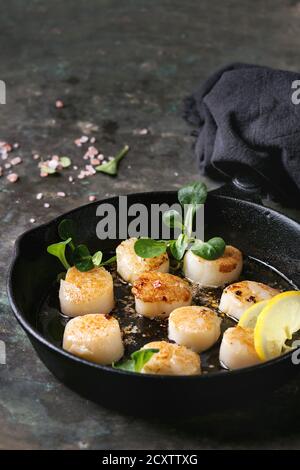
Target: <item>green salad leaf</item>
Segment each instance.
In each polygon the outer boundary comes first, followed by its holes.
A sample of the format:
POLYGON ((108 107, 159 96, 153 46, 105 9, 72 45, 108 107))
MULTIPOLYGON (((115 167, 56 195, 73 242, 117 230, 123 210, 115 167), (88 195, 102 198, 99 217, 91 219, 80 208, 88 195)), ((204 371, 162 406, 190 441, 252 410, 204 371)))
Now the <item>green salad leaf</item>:
POLYGON ((141 349, 131 354, 130 359, 117 363, 118 364, 113 363, 112 366, 115 368, 127 371, 136 372, 141 372, 144 366, 151 358, 155 353, 159 352, 159 349, 150 348, 148 349, 141 349))
POLYGON ((178 211, 174 210, 170 210, 163 213, 163 221, 165 225, 171 228, 179 228, 184 231, 184 227, 183 223, 182 218, 178 211))
POLYGON ((182 187, 178 192, 178 200, 182 206, 191 204, 195 206, 195 205, 204 204, 206 200, 207 196, 207 188, 204 182, 193 182, 182 187))
POLYGON ((123 157, 127 154, 129 150, 129 146, 125 145, 123 149, 111 160, 106 163, 104 163, 95 167, 96 171, 108 174, 112 176, 116 176, 118 171, 118 167, 119 163, 123 157))
POLYGON ((196 240, 191 249, 193 253, 207 260, 213 260, 217 259, 222 256, 225 250, 226 244, 222 238, 218 237, 214 237, 206 242, 200 240, 196 240))
POLYGON ((178 261, 182 259, 187 248, 189 243, 189 241, 188 237, 184 234, 180 234, 177 240, 174 240, 170 242, 170 250, 173 257, 178 261))
POLYGON ((57 243, 52 244, 47 247, 47 252, 52 255, 57 257, 61 262, 65 268, 65 269, 69 269, 71 267, 70 266, 66 258, 65 249, 66 251, 66 246, 70 243, 72 239, 70 238, 69 238, 65 240, 57 243))
POLYGON ((110 264, 116 260, 116 255, 102 262, 103 254, 100 250, 91 255, 91 254, 87 246, 83 244, 75 245, 76 236, 73 221, 69 219, 64 219, 59 223, 58 230, 58 234, 63 241, 53 244, 48 246, 47 251, 51 254, 58 257, 65 268, 65 269, 69 269, 71 266, 66 257, 66 248, 68 245, 71 249, 69 256, 72 262, 78 270, 83 272, 88 271, 94 268, 110 264))
POLYGON ((141 257, 144 258, 150 258, 164 254, 167 250, 168 242, 161 240, 153 240, 149 238, 141 238, 135 242, 134 249, 136 254, 141 257))

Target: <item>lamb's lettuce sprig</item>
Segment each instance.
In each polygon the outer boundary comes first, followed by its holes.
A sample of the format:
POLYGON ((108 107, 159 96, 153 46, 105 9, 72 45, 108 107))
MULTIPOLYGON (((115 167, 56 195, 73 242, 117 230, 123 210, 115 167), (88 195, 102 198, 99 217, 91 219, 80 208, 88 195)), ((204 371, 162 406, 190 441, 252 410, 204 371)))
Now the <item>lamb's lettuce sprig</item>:
POLYGON ((97 267, 109 264, 115 261, 116 257, 114 256, 105 261, 102 261, 103 257, 103 253, 101 251, 97 251, 92 255, 86 245, 82 244, 77 244, 73 221, 69 219, 65 219, 58 225, 58 234, 62 241, 52 244, 47 247, 47 252, 52 255, 57 257, 61 262, 66 270, 70 268, 73 264, 80 272, 85 272, 97 267))
POLYGON ((141 349, 136 351, 131 354, 130 359, 116 363, 111 364, 114 368, 132 372, 141 372, 144 366, 151 358, 155 353, 159 352, 159 349, 151 348, 147 349, 141 349))
POLYGON ((174 209, 167 211, 163 214, 163 221, 169 228, 178 228, 182 231, 176 240, 154 240, 147 238, 141 238, 136 241, 134 248, 137 255, 143 258, 151 258, 163 254, 169 250, 174 259, 180 262, 189 246, 196 255, 208 260, 213 260, 218 258, 223 255, 226 245, 223 239, 219 237, 215 237, 206 242, 196 239, 192 236, 193 222, 195 214, 201 205, 205 203, 207 196, 207 186, 202 182, 195 182, 182 187, 178 192, 178 199, 180 204, 187 209, 183 221, 180 213, 174 209))

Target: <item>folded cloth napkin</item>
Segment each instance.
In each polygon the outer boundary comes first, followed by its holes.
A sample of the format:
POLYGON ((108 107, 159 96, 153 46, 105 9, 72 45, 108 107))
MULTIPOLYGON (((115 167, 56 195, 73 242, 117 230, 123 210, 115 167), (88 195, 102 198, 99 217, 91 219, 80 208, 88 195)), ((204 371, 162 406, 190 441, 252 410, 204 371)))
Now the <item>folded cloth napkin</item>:
MULTIPOLYGON (((197 90, 184 101, 184 118, 196 128, 197 139, 195 145, 195 153, 199 163, 200 171, 211 176, 225 176, 234 177, 241 168, 260 175, 280 193, 299 199, 300 191, 300 104, 293 104, 292 95, 298 91, 291 86, 295 80, 300 80, 300 74, 288 71, 276 70, 266 67, 236 63, 225 67, 215 73, 197 90)), ((300 98, 300 90, 296 97, 300 98)))

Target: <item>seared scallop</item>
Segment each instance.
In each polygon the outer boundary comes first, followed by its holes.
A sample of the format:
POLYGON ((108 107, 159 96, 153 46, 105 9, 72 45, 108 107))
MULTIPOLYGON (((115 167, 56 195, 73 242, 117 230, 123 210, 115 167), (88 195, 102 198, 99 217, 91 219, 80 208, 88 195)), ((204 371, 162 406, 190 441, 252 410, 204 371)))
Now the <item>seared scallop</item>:
POLYGON ((167 253, 151 258, 142 258, 137 255, 134 250, 134 245, 138 238, 131 238, 124 241, 116 248, 117 270, 120 276, 127 282, 133 283, 141 273, 152 271, 157 271, 165 273, 169 272, 169 259, 167 253))
POLYGON ((113 280, 111 275, 104 267, 95 268, 89 271, 83 272, 76 269, 76 267, 72 267, 68 269, 65 280, 61 280, 59 294, 60 304, 62 313, 68 316, 73 317, 86 314, 97 313, 107 314, 114 308, 113 280))
POLYGON ((220 335, 220 328, 221 320, 211 309, 200 306, 189 306, 175 309, 171 313, 169 317, 168 332, 169 339, 174 341, 178 344, 183 345, 198 353, 206 350, 212 346, 218 339, 220 335))
POLYGON ((235 283, 228 286, 224 289, 220 301, 219 310, 225 313, 229 316, 237 320, 239 320, 244 311, 257 302, 269 299, 278 294, 279 291, 263 283, 251 281, 240 281, 242 282, 235 283))
POLYGON ((207 260, 196 255, 190 250, 187 251, 184 257, 183 270, 186 277, 192 281, 198 283, 202 286, 207 287, 219 287, 238 279, 242 270, 243 262, 242 253, 236 248, 227 244, 223 255, 219 258, 215 260, 207 260))
POLYGON ((196 375, 201 373, 201 364, 199 355, 185 347, 163 341, 156 341, 146 344, 142 349, 147 349, 151 348, 155 349, 159 349, 159 352, 153 354, 149 361, 144 366, 141 372, 151 374, 180 375, 196 375))
POLYGON ((153 272, 143 273, 143 274, 137 278, 133 285, 132 292, 135 297, 135 306, 136 312, 146 317, 152 318, 157 317, 168 317, 173 309, 183 306, 187 306, 191 304, 192 296, 190 287, 186 281, 176 276, 167 273, 153 272))
POLYGON ((230 369, 237 369, 254 365, 261 362, 256 352, 254 345, 253 329, 237 326, 237 327, 228 328, 225 332, 223 336, 220 348, 219 355, 220 362, 223 367, 230 369))
POLYGON ((117 320, 111 316, 100 314, 87 314, 87 315, 74 318, 67 323, 64 333, 63 342, 63 348, 69 352, 84 359, 103 365, 107 365, 120 360, 124 353, 124 349, 122 341, 120 328, 117 320))

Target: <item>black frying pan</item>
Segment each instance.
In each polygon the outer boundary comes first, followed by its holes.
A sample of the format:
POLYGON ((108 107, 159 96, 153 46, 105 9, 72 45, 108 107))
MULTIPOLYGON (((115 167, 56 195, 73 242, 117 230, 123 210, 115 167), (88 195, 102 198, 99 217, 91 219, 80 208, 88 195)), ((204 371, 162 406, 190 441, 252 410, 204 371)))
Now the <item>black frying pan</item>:
MULTIPOLYGON (((46 247, 57 240, 57 225, 65 217, 73 219, 78 228, 80 239, 89 245, 92 250, 99 249, 99 241, 96 237, 95 228, 100 218, 95 216, 99 201, 76 209, 46 224, 26 232, 16 241, 14 257, 10 267, 8 283, 8 294, 15 316, 27 334, 39 357, 56 377, 72 389, 95 402, 131 413, 191 415, 201 414, 207 410, 239 403, 248 403, 261 397, 290 380, 300 369, 292 363, 290 353, 260 365, 235 371, 221 371, 217 366, 199 376, 158 376, 130 373, 95 364, 78 358, 62 350, 60 346, 62 331, 50 322, 40 322, 44 315, 51 314, 53 298, 54 281, 61 269, 57 260, 46 253, 46 247)), ((275 281, 285 289, 300 289, 300 225, 282 214, 258 204, 255 186, 240 179, 220 189, 210 192, 205 207, 206 238, 216 235, 221 236, 229 243, 238 247, 247 256, 245 277, 267 282, 275 281)), ((177 202, 177 193, 172 191, 131 194, 127 204, 138 202, 146 205, 177 202)), ((115 239, 100 242, 102 251, 111 253, 119 243, 115 239)), ((159 339, 159 332, 165 330, 148 324, 149 338, 159 339)), ((137 348, 140 338, 127 347, 127 352, 137 348)), ((119 198, 113 197, 106 200, 117 208, 119 198)), ((206 356, 203 361, 205 370, 206 356)))

